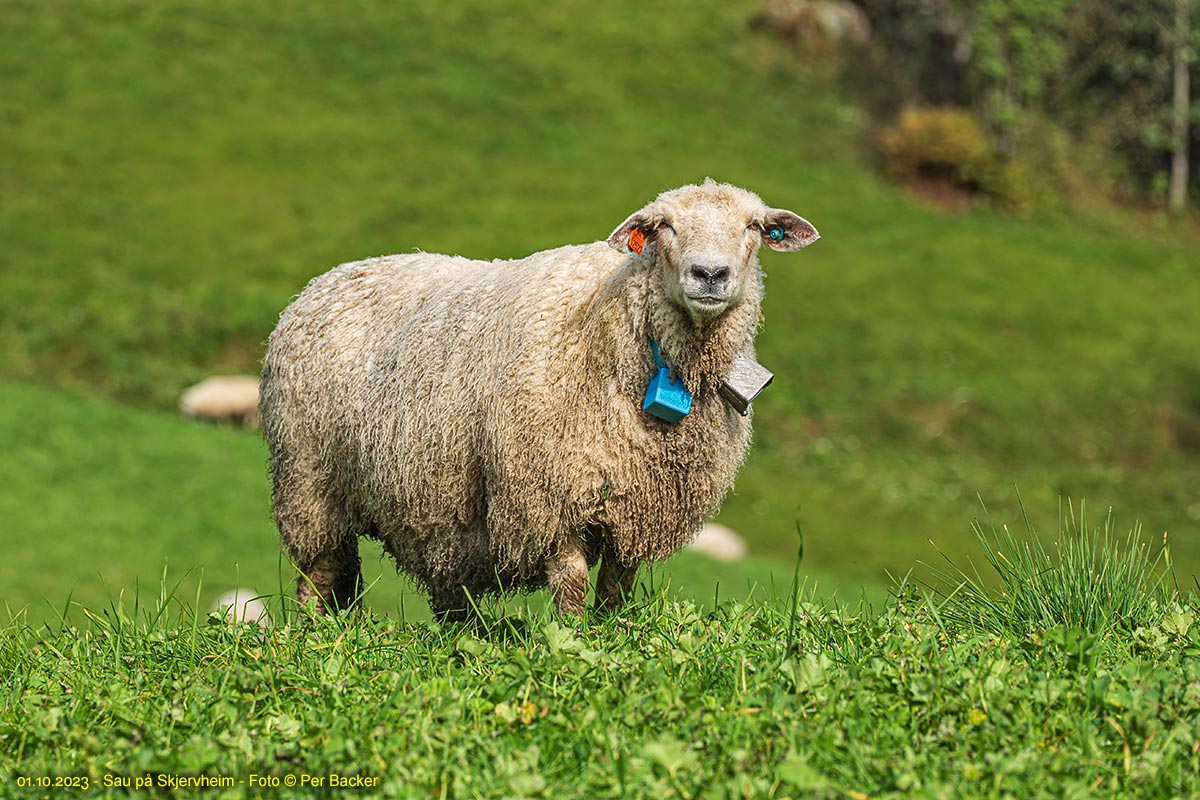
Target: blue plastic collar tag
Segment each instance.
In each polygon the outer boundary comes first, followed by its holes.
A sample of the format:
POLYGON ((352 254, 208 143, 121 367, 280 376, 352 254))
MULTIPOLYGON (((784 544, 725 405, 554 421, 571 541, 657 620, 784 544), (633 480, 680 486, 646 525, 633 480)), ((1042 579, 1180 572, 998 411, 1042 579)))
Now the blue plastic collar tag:
POLYGON ((685 387, 682 380, 676 380, 670 375, 670 371, 660 353, 656 342, 651 338, 652 355, 659 369, 648 386, 643 406, 645 411, 656 417, 672 423, 677 423, 690 412, 692 404, 692 395, 685 387))

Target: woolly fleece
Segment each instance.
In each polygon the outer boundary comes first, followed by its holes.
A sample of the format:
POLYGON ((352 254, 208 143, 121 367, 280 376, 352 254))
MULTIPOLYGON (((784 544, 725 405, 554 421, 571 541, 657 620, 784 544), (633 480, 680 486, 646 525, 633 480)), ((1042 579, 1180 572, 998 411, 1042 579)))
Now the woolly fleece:
POLYGON ((711 181, 666 192, 618 226, 608 241, 543 251, 519 260, 489 262, 420 252, 345 263, 314 279, 284 312, 269 341, 261 385, 261 416, 271 458, 274 506, 283 542, 302 571, 300 599, 316 594, 322 607, 345 605, 359 591, 357 536, 378 538, 400 567, 428 588, 435 612, 453 618, 466 608, 464 589, 476 596, 504 589, 550 585, 561 611, 580 612, 588 584, 587 568, 603 556, 597 602, 613 606, 641 561, 663 558, 687 543, 721 504, 747 452, 752 425, 718 398, 717 384, 737 352, 751 353, 760 318, 762 274, 756 255, 760 244, 793 251, 818 238, 814 228, 791 212, 768 208, 754 193, 711 181), (692 413, 674 425, 642 412, 643 395, 655 369, 648 341, 651 335, 694 396, 692 413), (647 236, 641 255, 632 253, 625 242, 635 227, 647 236), (762 234, 773 224, 788 232, 781 243, 762 234))

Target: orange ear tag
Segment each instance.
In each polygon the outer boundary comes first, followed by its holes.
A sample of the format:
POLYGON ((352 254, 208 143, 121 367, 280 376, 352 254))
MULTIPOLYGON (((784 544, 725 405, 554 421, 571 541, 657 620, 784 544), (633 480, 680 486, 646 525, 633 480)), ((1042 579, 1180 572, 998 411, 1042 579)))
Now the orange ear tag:
POLYGON ((631 250, 640 256, 644 248, 645 236, 640 228, 634 228, 630 234, 628 243, 631 250))

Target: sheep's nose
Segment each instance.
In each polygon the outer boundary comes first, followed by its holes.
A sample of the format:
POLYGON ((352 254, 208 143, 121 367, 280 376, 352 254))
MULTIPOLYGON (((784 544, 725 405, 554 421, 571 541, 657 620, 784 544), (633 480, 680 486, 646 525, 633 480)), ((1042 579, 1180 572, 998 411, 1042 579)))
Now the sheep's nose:
POLYGON ((691 268, 691 272, 692 276, 709 284, 713 284, 719 281, 723 281, 729 277, 730 269, 724 266, 718 267, 706 267, 695 263, 691 268))

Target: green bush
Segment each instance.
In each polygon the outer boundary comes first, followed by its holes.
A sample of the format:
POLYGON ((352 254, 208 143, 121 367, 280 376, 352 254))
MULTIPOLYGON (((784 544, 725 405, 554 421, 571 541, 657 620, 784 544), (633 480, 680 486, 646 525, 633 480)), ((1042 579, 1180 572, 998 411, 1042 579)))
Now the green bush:
POLYGON ((1018 161, 1006 161, 996 153, 985 132, 975 119, 964 109, 948 108, 908 108, 901 113, 896 127, 884 131, 880 137, 888 172, 901 180, 936 179, 946 181, 973 194, 990 198, 1007 210, 1022 212, 1028 210, 1031 180, 1028 171, 1018 161))
POLYGON ((967 112, 952 108, 909 108, 901 113, 897 127, 883 132, 882 143, 890 172, 898 178, 908 178, 927 175, 947 178, 966 186, 976 186, 984 172, 990 171, 993 156, 982 129, 967 112))

